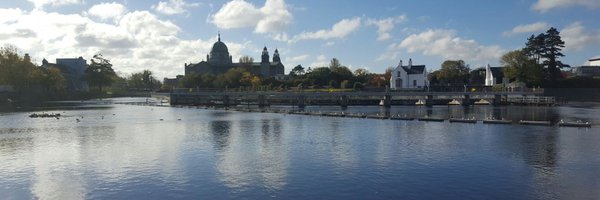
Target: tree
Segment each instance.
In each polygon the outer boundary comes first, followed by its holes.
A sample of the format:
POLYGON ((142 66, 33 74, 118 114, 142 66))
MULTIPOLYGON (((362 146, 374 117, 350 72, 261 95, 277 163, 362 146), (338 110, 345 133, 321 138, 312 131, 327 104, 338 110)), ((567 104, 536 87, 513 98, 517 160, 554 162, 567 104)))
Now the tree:
POLYGON ((541 64, 546 67, 547 71, 547 79, 554 81, 558 77, 560 73, 559 69, 567 66, 557 59, 564 56, 561 52, 565 45, 564 41, 562 41, 559 31, 553 27, 543 33, 541 33, 536 36, 532 35, 527 39, 526 47, 523 50, 526 55, 533 59, 537 64, 541 64))
POLYGON ((511 51, 503 55, 500 62, 504 67, 504 76, 510 79, 520 81, 525 83, 529 86, 539 86, 543 79, 544 75, 544 71, 542 66, 536 62, 535 58, 532 58, 527 55, 526 50, 514 50, 516 51, 511 51))
POLYGON ((361 68, 354 70, 354 75, 356 82, 359 82, 365 84, 366 82, 367 84, 370 79, 371 74, 368 70, 361 68))
POLYGON ((485 73, 486 69, 482 67, 475 69, 470 72, 470 76, 469 81, 470 84, 479 85, 484 85, 485 81, 485 73))
POLYGON ((153 72, 149 70, 144 70, 141 72, 139 72, 131 74, 127 79, 127 84, 129 88, 131 88, 143 90, 153 90, 159 88, 161 84, 160 81, 153 76, 153 72))
POLYGON ((447 60, 442 63, 442 67, 439 71, 438 78, 440 82, 445 83, 463 84, 468 83, 469 75, 470 70, 468 65, 462 60, 447 60))
POLYGON ((526 47, 525 47, 524 51, 529 57, 533 58, 536 62, 536 63, 540 64, 540 60, 543 53, 544 53, 545 43, 545 35, 542 33, 536 36, 532 35, 527 39, 526 47))
POLYGON ((29 55, 20 56, 16 47, 10 46, 5 46, 0 49, 0 85, 11 85, 15 90, 22 91, 26 91, 35 87, 44 88, 48 90, 58 91, 64 89, 65 85, 65 79, 58 68, 53 67, 45 68, 35 66, 31 61, 29 55))
POLYGON ((390 78, 391 80, 392 73, 394 69, 392 67, 388 67, 385 71, 384 75, 383 75, 385 83, 384 85, 387 84, 391 83, 390 82, 390 78))
POLYGON ((293 76, 303 76, 305 73, 305 71, 303 67, 301 66, 303 65, 299 65, 295 66, 290 72, 290 75, 293 76))
POLYGON ((348 80, 353 79, 353 74, 350 70, 350 69, 344 66, 340 66, 335 68, 332 70, 332 76, 329 78, 334 80, 339 83, 340 83, 344 80, 348 80))
POLYGON ((337 68, 342 66, 337 58, 333 58, 330 62, 329 66, 330 70, 334 71, 337 68))
POLYGON ((430 84, 431 85, 436 85, 440 84, 440 82, 438 78, 440 72, 441 71, 438 70, 428 73, 428 77, 427 77, 430 84))
POLYGON ((306 74, 306 80, 313 85, 317 85, 321 86, 328 85, 331 78, 332 72, 329 68, 325 67, 320 67, 318 68, 314 68, 311 73, 306 74))
POLYGON ((31 86, 33 81, 34 83, 35 81, 31 79, 39 76, 31 76, 37 68, 33 64, 26 59, 22 57, 18 54, 18 49, 13 46, 4 46, 0 51, 0 85, 10 85, 17 90, 25 89, 31 86))
POLYGON ((116 75, 109 60, 105 58, 100 54, 95 54, 91 60, 91 63, 85 71, 86 75, 85 77, 91 87, 96 87, 102 92, 105 86, 110 86, 114 80, 116 75))
POLYGON ((240 66, 245 68, 250 69, 251 66, 252 68, 252 63, 254 62, 254 58, 253 58, 249 56, 241 56, 239 62, 240 60, 240 66))
POLYGON ((543 52, 542 56, 545 60, 543 64, 548 67, 547 68, 549 76, 549 80, 555 81, 560 74, 560 69, 564 66, 561 61, 557 58, 565 56, 561 52, 562 48, 564 48, 566 44, 562 40, 559 32, 553 27, 546 31, 544 43, 545 42, 544 54, 543 52))

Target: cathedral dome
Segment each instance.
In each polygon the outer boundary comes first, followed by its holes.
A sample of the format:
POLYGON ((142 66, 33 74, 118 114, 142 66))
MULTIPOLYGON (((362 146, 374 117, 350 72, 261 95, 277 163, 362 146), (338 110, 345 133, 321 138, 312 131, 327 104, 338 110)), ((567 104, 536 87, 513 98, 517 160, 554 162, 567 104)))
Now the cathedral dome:
POLYGON ((218 41, 213 44, 213 46, 209 55, 208 62, 214 65, 227 65, 232 63, 231 58, 229 54, 227 46, 222 42, 221 43, 220 35, 219 33, 218 41))
POLYGON ((216 52, 221 53, 227 53, 228 55, 228 49, 226 45, 222 42, 220 40, 216 42, 213 45, 212 50, 211 48, 211 53, 218 53, 216 52))

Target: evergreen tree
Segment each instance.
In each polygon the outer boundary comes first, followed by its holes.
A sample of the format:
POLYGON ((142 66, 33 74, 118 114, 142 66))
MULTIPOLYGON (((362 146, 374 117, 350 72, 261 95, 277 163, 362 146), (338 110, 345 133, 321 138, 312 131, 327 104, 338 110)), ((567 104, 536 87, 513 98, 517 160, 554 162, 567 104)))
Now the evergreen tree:
POLYGON ((549 80, 556 80, 560 73, 559 69, 565 67, 565 65, 557 59, 564 56, 561 51, 565 47, 565 43, 561 38, 559 31, 552 27, 544 33, 541 33, 536 36, 532 35, 527 39, 526 47, 523 50, 526 55, 533 59, 536 63, 541 64, 546 67, 547 75, 546 75, 549 80))
POLYGON ((558 31, 552 27, 546 32, 544 40, 544 51, 542 56, 545 60, 543 64, 546 66, 548 71, 550 80, 556 80, 560 73, 559 69, 564 66, 562 62, 558 60, 559 57, 563 57, 565 55, 561 51, 565 46, 565 42, 561 38, 558 31))

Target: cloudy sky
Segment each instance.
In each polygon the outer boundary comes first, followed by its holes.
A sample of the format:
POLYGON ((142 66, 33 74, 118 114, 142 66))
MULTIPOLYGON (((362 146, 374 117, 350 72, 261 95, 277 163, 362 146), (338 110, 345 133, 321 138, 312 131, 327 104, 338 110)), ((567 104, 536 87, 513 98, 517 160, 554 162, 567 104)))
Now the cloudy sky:
POLYGON ((462 1, 430 0, 419 1, 399 0, 364 1, 360 0, 235 0, 231 1, 183 0, 13 0, 0 2, 0 45, 12 45, 18 47, 22 53, 29 53, 39 65, 44 57, 53 63, 58 58, 82 56, 87 59, 100 52, 113 63, 115 70, 125 75, 133 72, 149 69, 155 72, 159 78, 184 74, 184 63, 196 63, 203 60, 220 33, 234 59, 247 55, 259 61, 261 48, 266 45, 271 54, 278 47, 287 72, 298 64, 308 67, 326 66, 330 58, 338 58, 342 64, 354 69, 363 68, 379 73, 403 60, 413 59, 414 64, 426 64, 430 70, 437 70, 445 59, 463 59, 474 68, 487 64, 498 65, 499 57, 505 52, 523 47, 527 37, 544 31, 551 27, 557 28, 566 44, 564 62, 573 65, 581 65, 591 58, 600 56, 600 18, 597 14, 600 10, 600 0, 518 0, 496 1, 466 0, 462 1))

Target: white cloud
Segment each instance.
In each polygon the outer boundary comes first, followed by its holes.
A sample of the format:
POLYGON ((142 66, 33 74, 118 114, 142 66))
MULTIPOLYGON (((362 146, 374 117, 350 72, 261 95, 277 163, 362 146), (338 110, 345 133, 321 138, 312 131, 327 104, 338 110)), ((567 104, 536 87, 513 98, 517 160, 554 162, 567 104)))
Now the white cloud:
POLYGON ((291 63, 289 64, 295 65, 300 64, 305 61, 309 58, 309 55, 305 54, 303 55, 295 56, 288 59, 287 60, 286 62, 291 63))
MULTIPOLYGON (((206 40, 185 40, 178 37, 181 29, 171 21, 161 19, 147 11, 137 11, 126 13, 116 23, 112 24, 94 21, 98 19, 78 14, 68 14, 50 13, 39 10, 24 12, 18 9, 0 9, 0 46, 10 44, 15 46, 25 53, 29 53, 39 65, 43 57, 52 62, 57 58, 69 58, 81 56, 89 60, 95 53, 102 53, 106 58, 110 59, 116 71, 127 74, 147 69, 151 70, 160 78, 184 73, 183 63, 196 63, 205 58, 217 37, 206 40)), ((250 42, 243 43, 227 42, 231 55, 241 55, 241 50, 249 48, 250 42)))
POLYGON ((330 62, 325 55, 319 55, 314 62, 313 62, 307 67, 311 67, 312 69, 320 67, 325 67, 329 66, 329 62, 330 62))
POLYGON ((82 3, 82 0, 27 0, 32 3, 33 3, 35 9, 41 10, 44 6, 48 5, 53 6, 57 6, 73 4, 77 4, 82 3))
POLYGON ((272 35, 269 37, 276 41, 288 41, 289 37, 288 37, 287 33, 279 33, 272 35))
POLYGON ((588 8, 600 8, 600 1, 596 0, 538 0, 532 7, 532 9, 542 12, 545 12, 555 8, 561 8, 573 6, 582 6, 588 8))
POLYGON ((304 32, 297 35, 291 40, 294 42, 301 40, 311 40, 320 39, 324 40, 338 38, 344 38, 348 35, 356 31, 361 25, 361 17, 355 17, 351 19, 344 19, 340 21, 333 25, 331 29, 327 30, 324 29, 313 32, 304 32))
POLYGON ((161 1, 157 4, 151 6, 152 9, 162 14, 169 15, 181 14, 186 13, 188 8, 201 6, 200 5, 200 3, 188 3, 184 1, 186 0, 171 0, 167 1, 161 1))
POLYGON ((506 36, 510 36, 518 34, 526 33, 539 32, 543 32, 550 26, 545 22, 537 22, 535 23, 519 25, 515 27, 510 31, 507 31, 503 32, 503 35, 506 36))
POLYGON ((88 10, 87 14, 98 17, 99 18, 103 20, 112 19, 113 19, 117 20, 124 15, 127 11, 126 7, 124 5, 114 2, 110 3, 105 3, 97 4, 93 6, 88 10))
POLYGON ((250 27, 254 27, 254 32, 259 33, 272 33, 283 32, 292 21, 293 17, 291 13, 288 10, 284 0, 267 0, 264 6, 260 8, 255 7, 254 5, 243 0, 234 0, 227 3, 215 14, 211 18, 211 22, 220 28, 227 29, 250 27))
POLYGON ((425 55, 435 56, 439 56, 445 59, 461 59, 467 61, 487 61, 496 60, 506 51, 497 45, 491 46, 485 46, 480 44, 473 40, 464 39, 457 36, 456 31, 443 29, 436 29, 434 30, 430 30, 417 34, 413 34, 404 39, 401 43, 392 45, 389 46, 388 50, 393 51, 402 49, 412 53, 419 52, 425 55))
POLYGON ((264 15, 263 19, 258 22, 254 31, 260 33, 275 32, 280 32, 286 29, 288 25, 292 22, 293 18, 291 14, 288 10, 284 1, 285 0, 267 0, 264 6, 260 10, 264 15))
POLYGON ((366 24, 369 25, 374 25, 378 27, 378 39, 376 40, 382 41, 387 40, 391 38, 391 34, 389 32, 394 28, 396 24, 401 23, 407 20, 407 19, 406 15, 402 15, 395 17, 391 17, 379 20, 371 19, 367 20, 366 24))
POLYGON ((589 46, 595 46, 600 45, 600 30, 588 30, 583 26, 581 22, 575 22, 560 31, 561 38, 565 41, 565 50, 572 50, 570 49, 578 50, 582 50, 589 46))

